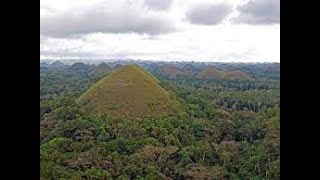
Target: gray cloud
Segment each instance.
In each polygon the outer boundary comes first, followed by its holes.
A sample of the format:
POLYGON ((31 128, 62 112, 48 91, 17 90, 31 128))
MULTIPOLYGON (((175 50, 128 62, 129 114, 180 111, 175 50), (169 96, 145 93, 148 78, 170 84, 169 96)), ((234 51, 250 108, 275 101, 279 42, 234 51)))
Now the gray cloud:
POLYGON ((239 12, 240 12, 239 16, 234 19, 235 24, 236 23, 257 24, 276 24, 280 23, 280 0, 250 0, 249 2, 242 6, 238 7, 239 12))
POLYGON ((268 24, 265 22, 279 22, 279 5, 274 5, 280 0, 263 0, 251 1, 241 7, 236 7, 238 2, 234 1, 216 5, 210 2, 214 0, 203 0, 204 4, 198 4, 192 1, 162 0, 100 0, 88 1, 70 0, 65 4, 65 0, 45 1, 40 0, 43 2, 40 9, 40 58, 91 58, 131 58, 135 59, 178 60, 204 60, 213 61, 217 59, 224 61, 237 61, 241 60, 264 61, 279 61, 279 26, 262 25, 257 28, 253 26, 243 26, 233 25, 237 23, 248 23, 249 18, 251 24, 268 24), (214 27, 214 25, 233 17, 238 14, 234 12, 237 8, 241 15, 229 26, 214 27), (184 19, 190 22, 185 24, 184 19), (212 25, 210 26, 199 26, 201 25, 212 25))
POLYGON ((44 36, 40 34, 40 44, 45 43, 46 43, 47 39, 47 37, 44 37, 44 36))
POLYGON ((171 4, 172 4, 172 0, 144 0, 144 5, 150 8, 157 10, 165 10, 169 8, 170 8, 171 4))
POLYGON ((217 4, 213 5, 204 4, 200 5, 199 5, 189 10, 186 15, 189 22, 193 23, 191 24, 209 25, 213 25, 221 23, 222 20, 228 15, 232 12, 232 6, 231 6, 227 4, 217 4))
POLYGON ((49 50, 51 51, 45 50, 40 50, 40 55, 46 56, 59 57, 95 57, 96 55, 95 53, 87 52, 83 52, 75 50, 67 49, 61 49, 59 50, 49 50))
POLYGON ((40 33, 43 35, 53 37, 70 37, 90 33, 100 32, 107 33, 128 33, 132 32, 144 34, 160 34, 175 31, 175 24, 168 17, 161 14, 156 14, 153 12, 143 12, 144 9, 130 6, 129 7, 121 6, 114 8, 108 7, 101 4, 97 6, 85 9, 69 11, 50 16, 45 16, 40 19, 40 33))

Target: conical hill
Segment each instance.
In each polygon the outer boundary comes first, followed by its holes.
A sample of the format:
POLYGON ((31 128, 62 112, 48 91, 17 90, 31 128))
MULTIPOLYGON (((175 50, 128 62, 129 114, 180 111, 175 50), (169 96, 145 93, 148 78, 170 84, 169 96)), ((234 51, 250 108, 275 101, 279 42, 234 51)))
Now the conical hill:
POLYGON ((177 112, 179 108, 178 102, 173 99, 168 92, 161 87, 158 80, 145 70, 135 65, 124 65, 118 70, 105 77, 96 83, 91 87, 79 98, 77 102, 85 107, 99 113, 105 113, 114 116, 128 116, 132 117, 153 116, 165 115, 177 112))
POLYGON ((100 64, 92 70, 89 74, 91 76, 97 76, 99 77, 104 76, 112 71, 112 68, 106 64, 104 63, 102 63, 100 64))

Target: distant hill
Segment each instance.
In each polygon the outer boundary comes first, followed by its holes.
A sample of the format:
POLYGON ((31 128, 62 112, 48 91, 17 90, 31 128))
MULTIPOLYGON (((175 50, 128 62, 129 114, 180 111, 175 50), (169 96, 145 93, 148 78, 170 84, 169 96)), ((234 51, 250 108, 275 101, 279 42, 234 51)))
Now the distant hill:
POLYGON ((171 78, 174 78, 178 76, 179 75, 183 75, 184 73, 178 68, 172 65, 164 65, 163 67, 162 65, 160 72, 161 70, 162 74, 171 78))
POLYGON ((158 72, 159 68, 160 68, 158 63, 150 62, 138 62, 138 65, 142 67, 152 73, 156 74, 158 72))
POLYGON ((247 73, 240 71, 229 71, 231 72, 226 72, 224 75, 224 79, 233 80, 239 79, 242 80, 250 80, 251 78, 247 73))
POLYGON ((105 63, 102 63, 97 66, 91 71, 90 71, 89 75, 92 76, 98 77, 102 77, 108 74, 112 71, 112 68, 105 63))
POLYGON ((186 64, 186 66, 185 64, 182 70, 184 74, 184 75, 189 77, 195 75, 197 73, 198 69, 194 66, 190 64, 186 64))
POLYGON ((264 70, 265 73, 280 73, 280 67, 266 67, 264 70))
POLYGON ((86 74, 87 73, 91 70, 93 66, 91 65, 85 64, 81 62, 76 62, 78 63, 75 63, 69 67, 70 70, 76 73, 82 74, 86 74))
POLYGON ((224 80, 248 80, 253 79, 246 73, 238 70, 232 71, 222 71, 212 66, 209 66, 199 73, 197 77, 201 79, 207 79, 224 80))
POLYGON ((52 65, 51 63, 49 67, 52 68, 61 68, 67 66, 65 64, 59 61, 56 61, 52 63, 52 65))
POLYGON ((41 62, 40 65, 41 68, 44 67, 46 68, 49 67, 49 64, 45 62, 41 62))
POLYGON ((197 77, 203 79, 223 79, 223 75, 224 75, 223 71, 219 70, 216 68, 212 66, 209 66, 199 73, 197 77))
POLYGON ((135 65, 124 65, 118 70, 112 73, 96 83, 85 92, 77 101, 80 105, 84 105, 86 110, 90 109, 96 112, 109 114, 113 116, 127 116, 131 117, 154 116, 160 116, 176 112, 179 108, 178 102, 171 98, 169 93, 162 88, 159 84, 159 81, 149 73, 143 69, 135 65))
POLYGON ((114 67, 115 70, 119 69, 124 65, 120 64, 116 64, 114 67))

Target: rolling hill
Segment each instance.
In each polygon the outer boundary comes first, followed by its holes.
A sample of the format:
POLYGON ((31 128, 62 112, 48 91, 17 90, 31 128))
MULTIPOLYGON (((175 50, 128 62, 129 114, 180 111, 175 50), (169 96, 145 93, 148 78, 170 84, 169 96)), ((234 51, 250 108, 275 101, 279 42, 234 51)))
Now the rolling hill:
POLYGON ((172 65, 165 65, 161 67, 161 70, 162 74, 171 78, 174 78, 178 76, 179 75, 183 75, 184 73, 178 68, 172 65))
POLYGON ((229 71, 231 72, 226 72, 224 75, 224 79, 233 80, 239 79, 242 80, 250 80, 251 78, 247 73, 240 71, 229 71))
POLYGON ((242 71, 237 70, 233 71, 222 71, 212 66, 209 66, 199 73, 197 77, 201 79, 206 79, 223 80, 251 80, 252 78, 246 73, 242 71))
POLYGON ((191 64, 187 64, 185 65, 184 65, 182 70, 185 76, 189 77, 195 75, 197 73, 198 69, 191 64))
POLYGON ((78 63, 75 63, 69 67, 70 70, 75 73, 82 74, 86 74, 91 71, 92 66, 81 62, 76 62, 78 63))
POLYGON ((85 92, 77 101, 77 103, 83 105, 88 112, 89 109, 99 113, 105 113, 116 117, 123 116, 135 117, 152 116, 161 116, 173 113, 179 110, 178 102, 173 99, 168 92, 163 89, 159 84, 159 81, 149 73, 143 69, 135 65, 124 65, 118 70, 105 77, 96 83, 85 92))
POLYGON ((89 74, 91 76, 100 77, 104 76, 108 74, 112 71, 112 68, 106 64, 104 63, 102 63, 100 64, 92 70, 89 74))
POLYGON ((56 61, 49 65, 50 68, 61 68, 65 67, 65 64, 60 61, 56 61))
POLYGON ((223 75, 224 75, 223 71, 221 71, 212 66, 210 66, 206 68, 198 74, 198 78, 205 79, 223 79, 223 75))

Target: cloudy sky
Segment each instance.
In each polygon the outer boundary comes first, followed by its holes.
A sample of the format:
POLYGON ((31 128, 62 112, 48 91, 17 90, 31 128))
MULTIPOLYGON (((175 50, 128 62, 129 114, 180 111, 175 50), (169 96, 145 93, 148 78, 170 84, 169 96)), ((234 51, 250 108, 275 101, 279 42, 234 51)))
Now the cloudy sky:
POLYGON ((198 61, 241 62, 280 62, 280 0, 40 0, 40 59, 65 58, 130 59, 198 61))

